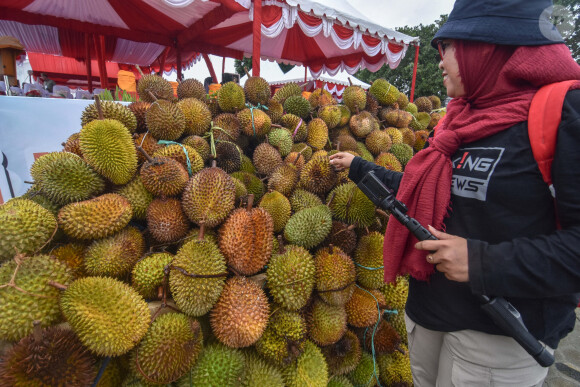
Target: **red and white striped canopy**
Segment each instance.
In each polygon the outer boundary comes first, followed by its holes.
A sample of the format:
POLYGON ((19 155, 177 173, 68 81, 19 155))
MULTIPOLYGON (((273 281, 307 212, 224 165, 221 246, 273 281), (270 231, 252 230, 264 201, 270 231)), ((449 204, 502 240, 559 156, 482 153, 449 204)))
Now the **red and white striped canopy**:
MULTIPOLYGON (((28 51, 84 59, 86 55, 87 34, 101 35, 105 37, 105 60, 150 66, 164 54, 166 64, 175 65, 180 54, 182 66, 186 67, 202 53, 239 59, 252 54, 254 7, 253 0, 7 0, 0 0, 0 35, 16 36, 28 51)), ((394 69, 404 56, 410 44, 418 45, 418 39, 369 22, 344 0, 261 0, 261 57, 282 62, 303 64, 309 67, 314 77, 324 71, 332 74, 342 69, 352 74, 363 67, 375 72, 385 63, 394 69)))

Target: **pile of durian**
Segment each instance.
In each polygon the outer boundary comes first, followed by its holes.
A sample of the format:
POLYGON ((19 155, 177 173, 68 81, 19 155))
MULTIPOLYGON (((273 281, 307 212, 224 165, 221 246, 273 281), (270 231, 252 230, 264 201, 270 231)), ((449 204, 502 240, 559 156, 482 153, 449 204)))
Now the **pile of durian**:
POLYGON ((260 77, 250 77, 243 88, 234 82, 224 84, 217 93, 207 95, 201 82, 191 79, 180 82, 175 99, 171 85, 160 77, 146 74, 138 83, 139 101, 128 105, 96 101, 83 111, 80 131, 67 138, 62 151, 43 155, 30 167, 33 184, 26 194, 0 205, 0 386, 91 386, 98 379, 98 386, 412 386, 403 313, 409 283, 402 277, 394 284, 383 284, 383 237, 388 218, 348 179, 348 171, 336 172, 329 163, 329 155, 339 150, 350 152, 390 169, 401 171, 442 115, 438 97, 422 97, 410 104, 406 96, 382 78, 374 82, 368 92, 357 86, 346 87, 341 105, 323 88, 304 95, 300 85, 291 82, 271 95, 269 83, 260 77))

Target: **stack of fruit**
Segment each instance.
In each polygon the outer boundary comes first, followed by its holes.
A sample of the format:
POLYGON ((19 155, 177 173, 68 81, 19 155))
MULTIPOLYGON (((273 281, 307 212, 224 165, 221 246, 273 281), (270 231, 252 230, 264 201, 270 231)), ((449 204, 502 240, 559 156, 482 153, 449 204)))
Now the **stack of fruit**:
POLYGON ((348 177, 348 171, 335 172, 327 157, 338 150, 351 152, 394 171, 401 171, 440 118, 438 97, 418 98, 414 104, 383 78, 374 82, 368 92, 354 85, 344 90, 344 104, 338 104, 327 91, 318 88, 305 100, 300 86, 291 82, 272 95, 266 79, 250 77, 243 88, 234 82, 224 84, 217 93, 207 96, 202 84, 194 79, 180 82, 175 100, 171 84, 159 77, 147 74, 138 82, 139 101, 127 106, 98 100, 83 111, 80 131, 66 139, 63 151, 40 156, 30 170, 35 183, 27 193, 0 206, 0 359, 0 385, 87 386, 98 380, 98 386, 230 386, 294 386, 411 385, 403 312, 408 282, 402 277, 394 284, 384 284, 382 265, 383 239, 387 219, 348 177))

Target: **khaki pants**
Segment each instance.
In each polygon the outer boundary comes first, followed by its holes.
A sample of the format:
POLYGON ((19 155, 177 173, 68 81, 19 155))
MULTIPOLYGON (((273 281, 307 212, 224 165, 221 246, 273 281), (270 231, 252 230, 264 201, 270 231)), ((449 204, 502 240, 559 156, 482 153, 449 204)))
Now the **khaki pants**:
POLYGON ((542 367, 514 340, 506 336, 492 335, 471 330, 465 330, 454 332, 440 332, 427 329, 415 323, 405 313, 405 319, 408 336, 412 372, 415 387, 451 387, 478 386, 501 387, 505 386, 522 387, 541 387, 549 369, 542 367))

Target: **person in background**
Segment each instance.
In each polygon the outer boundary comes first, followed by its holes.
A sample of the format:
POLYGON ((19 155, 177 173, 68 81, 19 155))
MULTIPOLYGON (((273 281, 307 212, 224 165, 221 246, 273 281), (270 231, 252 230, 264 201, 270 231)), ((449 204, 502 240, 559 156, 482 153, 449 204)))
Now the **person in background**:
POLYGON ((528 330, 552 352, 563 337, 573 330, 576 318, 575 310, 580 298, 580 169, 575 167, 580 163, 580 81, 567 92, 562 110, 552 171, 555 201, 543 179, 530 147, 527 122, 531 100, 540 87, 565 80, 580 80, 580 67, 573 59, 561 36, 548 20, 551 0, 516 0, 500 2, 492 0, 457 0, 448 20, 436 34, 431 44, 439 49, 441 60, 439 64, 450 101, 444 118, 435 129, 424 148, 409 161, 403 173, 393 172, 342 151, 329 157, 337 170, 349 168, 349 177, 356 183, 372 169, 408 208, 408 215, 427 227, 438 240, 418 241, 406 228, 394 220, 389 220, 384 245, 385 280, 392 283, 398 275, 410 274, 409 294, 405 310, 411 365, 415 386, 541 386, 549 369, 540 366, 513 338, 506 336, 481 308, 478 295, 503 296, 519 311, 528 330))
POLYGON ((119 70, 117 74, 118 84, 119 88, 127 92, 136 93, 136 79, 135 75, 131 69, 131 65, 123 64, 119 64, 119 70))
POLYGON ((54 81, 48 77, 46 73, 41 73, 41 77, 44 89, 51 93, 53 92, 53 88, 55 84, 55 81, 54 81))

